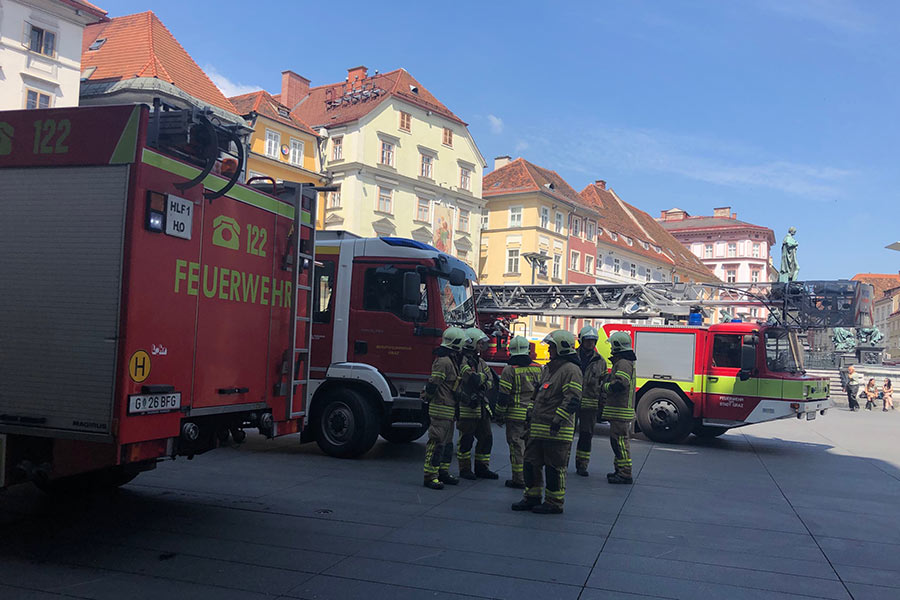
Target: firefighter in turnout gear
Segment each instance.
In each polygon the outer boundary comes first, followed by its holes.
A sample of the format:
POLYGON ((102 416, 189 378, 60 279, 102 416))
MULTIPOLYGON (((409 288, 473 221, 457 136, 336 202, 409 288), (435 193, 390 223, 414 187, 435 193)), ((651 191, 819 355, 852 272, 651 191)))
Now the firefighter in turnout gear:
POLYGON ((582 375, 575 348, 575 336, 569 331, 557 330, 547 335, 543 342, 549 345, 550 360, 542 371, 540 383, 534 397, 531 418, 525 452, 523 474, 526 487, 523 500, 512 505, 512 509, 518 511, 528 510, 541 514, 558 514, 563 512, 567 462, 574 434, 575 414, 580 404, 582 389, 582 375), (546 474, 546 491, 543 485, 546 474))
POLYGON ((457 390, 460 384, 460 370, 461 352, 467 336, 462 328, 450 327, 444 331, 441 345, 433 352, 436 356, 432 366, 432 371, 424 391, 424 397, 428 404, 430 423, 426 448, 424 468, 424 486, 433 489, 442 489, 444 484, 455 485, 460 481, 449 474, 449 457, 452 456, 453 425, 457 404, 457 390))
POLYGON ((606 361, 596 350, 596 344, 599 338, 598 332, 593 326, 585 326, 580 330, 579 337, 578 357, 583 375, 583 390, 580 407, 578 413, 578 437, 576 449, 576 473, 581 476, 588 476, 588 467, 590 459, 592 439, 596 422, 601 395, 600 388, 603 378, 607 370, 606 361))
POLYGON ((628 333, 619 331, 612 334, 609 339, 611 347, 611 367, 605 378, 601 389, 605 396, 605 404, 603 408, 602 417, 610 422, 610 441, 614 456, 614 472, 607 474, 608 483, 616 484, 632 484, 632 461, 630 451, 630 436, 635 416, 634 406, 635 388, 635 366, 636 356, 632 348, 632 341, 628 333))
POLYGON ((510 340, 508 347, 510 357, 500 376, 499 391, 496 408, 496 420, 498 424, 506 427, 506 437, 509 449, 512 474, 512 479, 506 480, 505 485, 512 488, 525 489, 523 473, 527 413, 531 409, 533 395, 540 382, 541 376, 541 367, 530 358, 530 342, 522 336, 516 336, 510 340))
POLYGON ((467 339, 464 344, 463 356, 460 370, 461 392, 457 427, 460 433, 457 449, 457 458, 459 463, 460 477, 467 479, 483 478, 488 479, 498 479, 498 474, 489 470, 492 445, 491 410, 488 396, 493 386, 493 372, 480 355, 489 340, 488 336, 479 328, 474 327, 466 330, 467 339), (475 468, 473 472, 471 452, 475 444, 475 468))

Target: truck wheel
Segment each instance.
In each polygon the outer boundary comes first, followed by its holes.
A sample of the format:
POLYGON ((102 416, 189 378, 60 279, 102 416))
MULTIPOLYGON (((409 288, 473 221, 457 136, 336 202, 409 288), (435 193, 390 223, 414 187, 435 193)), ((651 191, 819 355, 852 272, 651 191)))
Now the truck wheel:
POLYGON ((669 443, 681 443, 689 436, 693 428, 694 420, 689 408, 682 398, 675 392, 665 389, 657 389, 650 391, 642 397, 637 407, 636 416, 642 433, 654 442, 669 443))
POLYGON ((427 431, 427 427, 409 428, 394 428, 389 426, 383 426, 379 435, 389 442, 397 444, 409 443, 418 440, 427 431))
POLYGON ((710 439, 718 437, 724 434, 729 428, 725 427, 702 425, 704 424, 698 422, 693 429, 692 433, 699 438, 710 439))
POLYGON ((350 458, 362 455, 374 445, 379 432, 378 417, 372 405, 361 395, 352 389, 340 388, 328 393, 320 410, 317 411, 316 424, 316 441, 320 448, 328 455, 340 458, 350 458))

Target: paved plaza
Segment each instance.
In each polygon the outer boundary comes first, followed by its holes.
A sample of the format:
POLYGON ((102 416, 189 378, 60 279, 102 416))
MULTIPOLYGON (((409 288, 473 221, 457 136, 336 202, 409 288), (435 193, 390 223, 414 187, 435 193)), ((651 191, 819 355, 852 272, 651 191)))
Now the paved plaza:
POLYGON ((635 486, 608 486, 604 476, 613 462, 604 424, 597 427, 591 478, 578 478, 570 468, 565 514, 543 516, 509 511, 521 493, 501 485, 510 470, 502 430, 495 428, 494 467, 501 471, 501 481, 464 481, 457 487, 435 492, 421 487, 424 441, 400 447, 381 442, 361 461, 324 457, 315 445, 298 446, 296 437, 268 441, 252 435, 240 449, 222 449, 194 459, 166 463, 110 496, 51 500, 27 485, 0 493, 0 597, 4 600, 46 600, 63 597, 119 600, 297 598, 306 600, 504 598, 639 600, 643 598, 900 599, 900 411, 851 413, 839 408, 812 422, 784 421, 732 431, 718 439, 671 446, 650 443, 639 435, 633 442, 635 486))

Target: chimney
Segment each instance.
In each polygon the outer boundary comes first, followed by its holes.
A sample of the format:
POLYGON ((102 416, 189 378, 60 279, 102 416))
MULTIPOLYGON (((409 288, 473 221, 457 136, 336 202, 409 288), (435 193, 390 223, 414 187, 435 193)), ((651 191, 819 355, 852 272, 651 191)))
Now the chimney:
POLYGON ((349 89, 355 89, 359 83, 367 77, 367 66, 359 66, 348 69, 348 83, 349 89))
POLYGON ((507 155, 499 156, 494 159, 494 169, 495 171, 507 165, 511 162, 511 157, 507 155))
POLYGON ((595 181, 595 185, 596 185, 602 190, 606 190, 606 181, 601 179, 599 179, 595 181))
POLYGON ((718 208, 714 208, 714 212, 713 217, 716 218, 720 218, 731 219, 731 207, 720 207, 718 208))
POLYGON ((290 109, 294 108, 298 102, 308 95, 311 81, 289 70, 282 71, 282 78, 280 100, 281 103, 290 109))
POLYGON ((731 215, 731 219, 736 220, 737 216, 737 214, 736 212, 732 212, 731 215))

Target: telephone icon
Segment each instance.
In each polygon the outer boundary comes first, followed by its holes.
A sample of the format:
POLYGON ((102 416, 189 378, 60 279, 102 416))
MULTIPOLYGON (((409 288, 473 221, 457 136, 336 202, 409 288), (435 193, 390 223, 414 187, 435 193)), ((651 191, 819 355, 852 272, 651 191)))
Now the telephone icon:
POLYGON ((219 215, 213 221, 213 231, 212 244, 218 246, 234 250, 238 250, 240 245, 239 234, 240 236, 240 227, 235 219, 224 215, 219 215))

